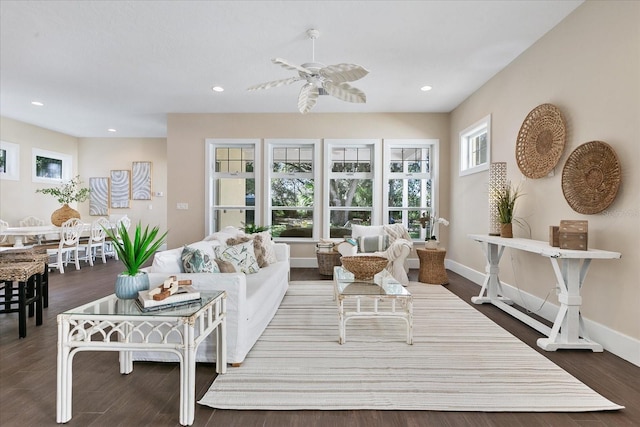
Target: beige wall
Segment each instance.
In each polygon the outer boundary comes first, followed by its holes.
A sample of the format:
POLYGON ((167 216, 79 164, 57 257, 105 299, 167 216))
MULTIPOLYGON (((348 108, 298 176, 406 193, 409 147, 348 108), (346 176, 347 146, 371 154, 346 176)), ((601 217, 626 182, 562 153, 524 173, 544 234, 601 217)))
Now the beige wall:
MULTIPOLYGON (((77 159, 78 151, 78 139, 74 137, 0 116, 0 140, 20 145, 20 177, 19 181, 5 180, 0 180, 0 219, 9 222, 10 226, 18 226, 20 220, 28 216, 35 216, 50 223, 50 216, 52 212, 61 206, 52 196, 36 193, 36 189, 50 187, 50 185, 32 182, 32 149, 36 148, 70 155, 73 160, 73 176, 78 173, 77 159)), ((70 205, 77 208, 77 204, 70 205)), ((86 179, 81 175, 81 179, 86 179)))
MULTIPOLYGON (((565 117, 568 133, 565 149, 553 176, 523 181, 524 195, 515 213, 526 220, 531 227, 531 239, 548 240, 548 225, 558 225, 561 219, 581 219, 589 221, 589 247, 622 252, 622 260, 593 260, 583 288, 582 312, 584 317, 637 340, 640 336, 640 288, 638 280, 640 273, 640 200, 638 190, 640 186, 640 145, 637 140, 640 132, 640 2, 604 2, 588 1, 579 8, 451 113, 451 192, 456 195, 451 204, 450 248, 448 258, 475 271, 484 271, 484 261, 479 245, 465 237, 470 233, 486 233, 488 229, 487 194, 488 172, 462 177, 458 176, 458 132, 487 114, 492 114, 492 161, 507 161, 508 177, 514 182, 520 182, 523 177, 515 161, 515 141, 524 118, 538 104, 551 103, 559 107, 565 117), (622 185, 615 201, 605 212, 593 215, 577 214, 565 201, 561 187, 562 168, 570 153, 581 144, 595 140, 605 141, 613 147, 619 158, 622 170, 622 185)), ((518 251, 511 251, 502 258, 500 279, 544 299, 548 294, 551 302, 558 304, 553 290, 555 281, 548 259, 518 251)), ((516 237, 530 237, 525 230, 516 228, 516 237)))
MULTIPOLYGON (((441 212, 442 217, 447 215, 446 207, 449 203, 449 190, 446 170, 449 163, 449 137, 448 114, 218 114, 168 114, 167 156, 168 160, 168 194, 169 248, 201 239, 205 232, 205 192, 204 171, 205 139, 210 138, 405 138, 432 138, 440 140, 440 161, 445 171, 444 178, 440 184, 440 204, 445 207, 441 212), (179 203, 189 203, 189 210, 177 210, 175 205, 179 203)), ((293 244, 292 257, 315 257, 312 244, 293 244)))
MULTIPOLYGON (((152 161, 152 192, 162 192, 164 196, 158 197, 152 194, 152 200, 130 200, 130 209, 110 209, 110 215, 127 215, 135 225, 140 220, 143 225, 158 226, 164 232, 167 228, 167 203, 167 171, 166 140, 162 138, 79 138, 78 156, 79 172, 88 185, 89 177, 110 177, 110 170, 131 170, 133 161, 152 161)), ((89 202, 82 204, 80 211, 83 218, 89 218, 89 202)))
MULTIPOLYGON (((108 176, 111 169, 131 169, 132 161, 149 161, 153 162, 152 173, 152 191, 162 191, 166 196, 167 189, 166 180, 167 171, 166 152, 166 140, 159 138, 77 138, 4 117, 0 117, 1 140, 20 145, 20 181, 0 180, 0 219, 7 221, 13 226, 19 225, 19 220, 30 215, 36 216, 50 223, 50 214, 61 206, 52 196, 35 193, 36 189, 51 186, 45 184, 32 182, 32 147, 71 155, 73 162, 73 175, 79 175, 84 186, 88 186, 90 177, 108 176)), ((111 209, 111 214, 118 215, 126 214, 135 222, 142 220, 144 224, 159 225, 163 231, 167 229, 166 206, 166 197, 154 197, 149 201, 131 201, 131 209, 111 209)), ((88 222, 96 218, 89 215, 89 200, 79 204, 70 204, 80 212, 84 221, 88 222)))

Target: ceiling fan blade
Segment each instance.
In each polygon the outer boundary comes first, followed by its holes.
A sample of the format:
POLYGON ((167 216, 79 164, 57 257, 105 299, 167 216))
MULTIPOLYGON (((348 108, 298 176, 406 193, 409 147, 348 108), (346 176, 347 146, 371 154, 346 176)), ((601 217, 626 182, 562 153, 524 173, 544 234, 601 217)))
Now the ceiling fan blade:
POLYGON ((254 85, 246 89, 249 91, 252 91, 272 88, 290 84, 302 80, 302 78, 298 76, 290 78, 272 81, 260 84, 254 85))
POLYGON ((365 77, 370 72, 360 65, 343 63, 341 64, 330 65, 320 69, 320 74, 324 77, 336 83, 351 82, 365 77))
POLYGON ((285 60, 281 58, 273 58, 272 61, 274 64, 279 65, 288 70, 297 71, 306 74, 311 74, 310 70, 307 69, 298 65, 292 64, 285 60))
POLYGON ((366 103, 366 97, 365 93, 358 89, 353 87, 346 83, 342 83, 336 84, 332 81, 326 80, 323 84, 324 89, 331 95, 337 98, 347 102, 360 103, 366 103))
POLYGON ((298 101, 298 108, 301 113, 304 114, 308 113, 316 104, 319 93, 318 87, 312 83, 307 83, 301 89, 298 101))

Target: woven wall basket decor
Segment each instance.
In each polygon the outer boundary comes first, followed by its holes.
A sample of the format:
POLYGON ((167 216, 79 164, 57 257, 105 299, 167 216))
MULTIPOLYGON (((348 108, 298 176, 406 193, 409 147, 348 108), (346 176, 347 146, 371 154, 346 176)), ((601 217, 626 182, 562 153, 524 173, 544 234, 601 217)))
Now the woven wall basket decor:
POLYGON ((621 180, 621 169, 617 156, 611 146, 601 141, 591 141, 579 146, 571 153, 564 166, 562 174, 562 188, 565 199, 574 211, 584 214, 596 214, 606 209, 614 200, 617 194, 621 180))
POLYGON ((556 166, 563 152, 566 139, 566 131, 564 119, 559 109, 551 104, 541 104, 532 110, 525 119, 518 134, 516 145, 516 158, 519 169, 526 177, 535 179, 545 177, 556 166))

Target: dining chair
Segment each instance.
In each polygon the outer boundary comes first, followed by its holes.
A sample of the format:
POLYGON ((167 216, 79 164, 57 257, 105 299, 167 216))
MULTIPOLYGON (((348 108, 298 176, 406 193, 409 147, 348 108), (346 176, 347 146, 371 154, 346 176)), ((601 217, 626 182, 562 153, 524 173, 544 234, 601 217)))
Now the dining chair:
MULTIPOLYGON (((126 214, 124 216, 118 219, 113 227, 117 240, 121 242, 121 238, 119 232, 121 224, 124 225, 126 230, 129 230, 131 224, 131 220, 126 214)), ((114 248, 111 239, 107 237, 105 240, 107 247, 107 255, 113 256, 116 261, 119 260, 117 253, 114 248)))
POLYGON ((76 270, 80 270, 79 257, 79 239, 84 227, 83 223, 78 218, 71 218, 62 224, 60 234, 60 239, 58 245, 53 247, 49 246, 46 250, 48 255, 56 260, 49 263, 49 268, 57 268, 61 274, 64 274, 64 266, 72 259, 75 264, 76 270))
POLYGON ((106 263, 106 257, 105 240, 106 236, 105 229, 110 227, 110 223, 107 219, 102 217, 92 222, 88 241, 84 245, 80 250, 84 250, 84 256, 80 259, 87 261, 93 267, 97 255, 100 254, 103 263, 106 263))
MULTIPOLYGON (((45 221, 36 217, 32 216, 27 216, 27 217, 19 221, 19 226, 21 227, 42 226, 46 225, 45 221)), ((38 244, 41 244, 44 236, 42 235, 35 236, 25 236, 24 239, 25 243, 32 241, 37 241, 38 244)))
MULTIPOLYGON (((9 236, 5 235, 0 235, 0 246, 12 246, 12 245, 9 240, 9 236)), ((0 231, 2 231, 7 228, 9 227, 9 223, 5 221, 0 219, 0 231)))

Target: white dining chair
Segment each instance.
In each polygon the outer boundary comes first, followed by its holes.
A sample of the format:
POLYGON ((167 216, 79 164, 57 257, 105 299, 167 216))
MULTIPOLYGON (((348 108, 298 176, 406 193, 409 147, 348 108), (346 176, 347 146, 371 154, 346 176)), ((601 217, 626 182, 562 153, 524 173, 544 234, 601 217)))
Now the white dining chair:
MULTIPOLYGON (((27 216, 27 217, 19 221, 20 228, 21 227, 43 226, 46 225, 45 221, 36 217, 32 216, 27 216)), ((44 236, 42 235, 35 236, 25 236, 24 239, 25 243, 32 241, 37 241, 38 244, 41 244, 44 236)))
MULTIPOLYGON (((0 246, 11 246, 9 239, 9 236, 5 235, 0 235, 0 246)), ((0 219, 0 231, 1 231, 9 227, 9 223, 5 221, 0 219)))
POLYGON ((85 225, 78 218, 71 218, 62 224, 60 234, 60 239, 57 247, 50 247, 46 249, 47 253, 51 258, 55 258, 55 261, 51 260, 49 263, 49 268, 57 268, 61 274, 64 274, 64 268, 71 258, 75 262, 76 271, 80 269, 79 258, 78 254, 79 250, 79 239, 85 225))
MULTIPOLYGON (((128 232, 131 224, 131 220, 128 216, 124 215, 124 216, 118 219, 113 227, 114 232, 118 241, 122 241, 121 240, 119 232, 121 223, 125 228, 128 232)), ((116 261, 119 260, 117 253, 113 247, 113 244, 110 238, 105 238, 107 249, 107 255, 113 256, 116 261)))
POLYGON ((92 222, 88 241, 79 249, 84 251, 84 256, 79 260, 86 260, 92 267, 97 256, 100 255, 103 263, 106 263, 106 257, 105 240, 106 236, 105 229, 110 227, 110 222, 105 218, 100 218, 92 222))

